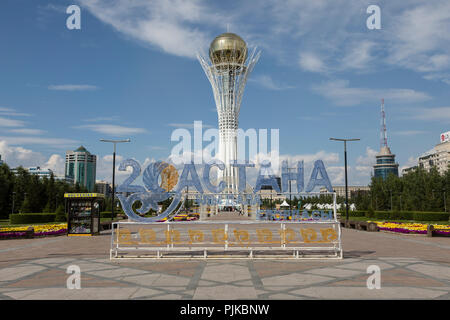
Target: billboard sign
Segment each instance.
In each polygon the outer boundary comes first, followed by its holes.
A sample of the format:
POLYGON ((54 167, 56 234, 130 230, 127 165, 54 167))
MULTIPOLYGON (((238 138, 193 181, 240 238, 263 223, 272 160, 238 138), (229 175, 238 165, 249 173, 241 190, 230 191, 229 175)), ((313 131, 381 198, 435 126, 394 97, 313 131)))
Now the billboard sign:
POLYGON ((443 133, 441 133, 440 137, 440 141, 441 143, 445 142, 450 141, 450 131, 443 133))

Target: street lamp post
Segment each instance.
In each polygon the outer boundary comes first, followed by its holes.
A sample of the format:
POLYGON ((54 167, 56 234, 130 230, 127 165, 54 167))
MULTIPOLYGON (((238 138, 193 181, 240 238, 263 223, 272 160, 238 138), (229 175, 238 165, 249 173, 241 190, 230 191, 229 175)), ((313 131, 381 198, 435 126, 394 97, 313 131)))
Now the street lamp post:
POLYGON ((349 219, 348 210, 348 186, 347 167, 347 150, 346 145, 347 141, 358 141, 361 139, 346 139, 330 138, 330 140, 337 141, 343 141, 344 143, 344 149, 345 169, 345 191, 346 197, 345 195, 346 207, 346 221, 350 220, 349 219))
POLYGON ((444 193, 443 191, 444 197, 444 208, 445 212, 447 212, 446 207, 446 189, 443 189, 444 193))
POLYGON ((390 194, 390 205, 391 209, 390 207, 391 211, 393 210, 392 205, 392 190, 389 190, 390 194))
POLYGON ((114 140, 100 139, 101 142, 109 142, 114 144, 113 161, 113 165, 112 184, 112 200, 111 205, 112 203, 111 210, 111 221, 113 221, 114 217, 114 212, 115 192, 115 164, 116 148, 116 144, 119 143, 129 142, 131 141, 130 139, 122 140, 114 140))

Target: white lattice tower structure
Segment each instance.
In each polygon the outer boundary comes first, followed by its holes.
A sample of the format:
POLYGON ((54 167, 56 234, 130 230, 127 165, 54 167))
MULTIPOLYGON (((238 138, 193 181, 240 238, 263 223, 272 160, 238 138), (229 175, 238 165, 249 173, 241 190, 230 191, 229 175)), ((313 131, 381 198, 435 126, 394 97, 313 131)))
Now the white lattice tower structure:
POLYGON ((209 59, 199 54, 197 56, 200 63, 211 84, 218 114, 219 134, 220 138, 219 143, 219 151, 218 158, 225 163, 225 171, 219 171, 219 180, 225 181, 227 188, 225 189, 227 193, 237 193, 238 187, 238 172, 237 168, 232 168, 230 164, 232 161, 237 160, 238 153, 237 146, 237 133, 240 108, 243 95, 247 79, 259 58, 260 54, 255 47, 247 58, 247 47, 244 41, 238 36, 232 33, 225 33, 215 38, 211 44, 209 52, 209 59))
POLYGON ((384 105, 384 99, 385 98, 381 99, 381 130, 380 134, 381 142, 381 148, 389 146, 387 144, 387 136, 386 123, 386 119, 384 105))

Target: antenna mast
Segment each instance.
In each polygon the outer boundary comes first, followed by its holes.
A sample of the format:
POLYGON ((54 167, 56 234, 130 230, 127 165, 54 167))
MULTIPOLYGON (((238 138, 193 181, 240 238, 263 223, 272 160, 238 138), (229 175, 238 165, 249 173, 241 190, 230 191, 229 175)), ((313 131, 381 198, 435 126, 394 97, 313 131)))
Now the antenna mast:
POLYGON ((385 98, 381 99, 381 148, 386 147, 387 147, 387 135, 386 124, 386 120, 384 106, 384 99, 385 98))

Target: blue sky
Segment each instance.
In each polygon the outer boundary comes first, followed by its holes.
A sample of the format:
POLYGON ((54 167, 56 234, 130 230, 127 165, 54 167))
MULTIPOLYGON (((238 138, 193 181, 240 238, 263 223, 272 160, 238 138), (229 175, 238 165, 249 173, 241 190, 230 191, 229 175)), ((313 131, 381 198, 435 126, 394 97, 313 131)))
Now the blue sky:
POLYGON ((387 116, 388 142, 401 167, 416 164, 416 158, 439 142, 439 133, 450 130, 450 4, 446 1, 350 1, 346 0, 322 1, 179 1, 158 0, 110 1, 96 0, 58 1, 2 0, 0 7, 0 154, 9 165, 46 166, 63 172, 65 151, 83 145, 99 158, 97 179, 111 180, 111 145, 99 142, 101 138, 131 138, 132 143, 119 145, 119 160, 131 157, 142 161, 167 158, 174 144, 170 140, 171 132, 178 127, 190 127, 195 119, 211 126, 217 126, 217 115, 210 85, 195 55, 197 51, 206 51, 213 37, 228 30, 238 34, 251 46, 257 46, 263 52, 246 86, 239 119, 241 128, 280 128, 280 154, 285 158, 310 160, 320 158, 324 160, 333 184, 343 184, 343 144, 329 141, 329 137, 362 139, 349 145, 350 184, 368 184, 374 157, 380 146, 380 99, 384 97, 387 116), (65 8, 74 3, 81 7, 81 30, 67 30, 65 8), (375 3, 381 7, 381 30, 370 30, 366 27, 367 7, 375 3))

